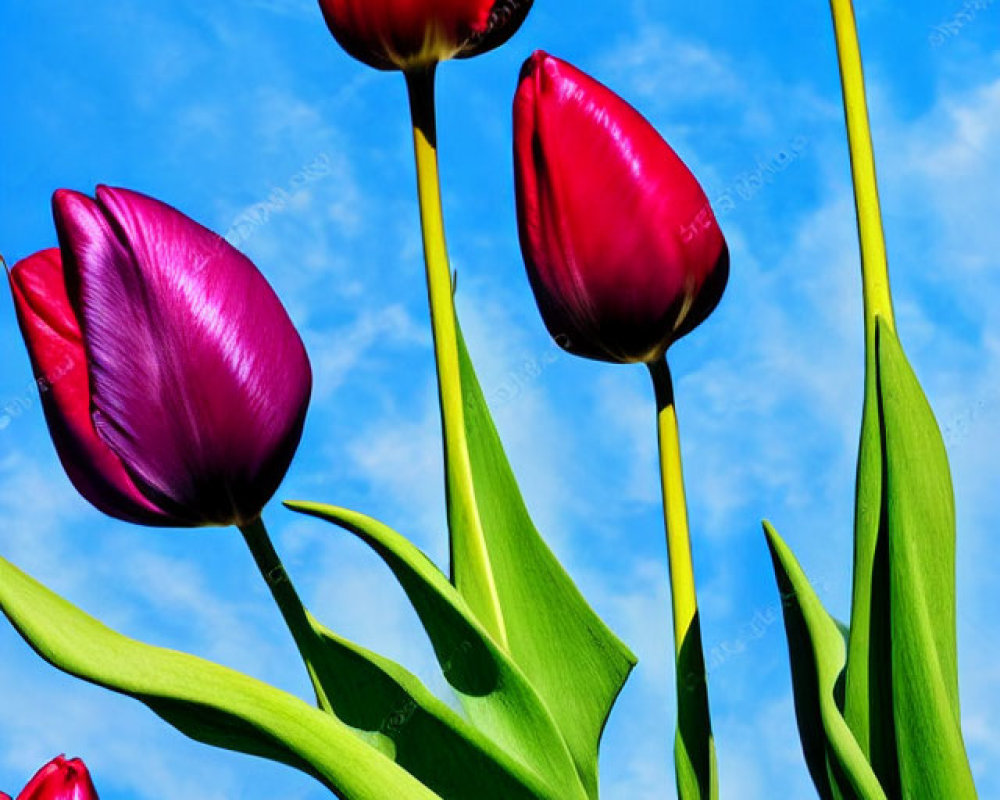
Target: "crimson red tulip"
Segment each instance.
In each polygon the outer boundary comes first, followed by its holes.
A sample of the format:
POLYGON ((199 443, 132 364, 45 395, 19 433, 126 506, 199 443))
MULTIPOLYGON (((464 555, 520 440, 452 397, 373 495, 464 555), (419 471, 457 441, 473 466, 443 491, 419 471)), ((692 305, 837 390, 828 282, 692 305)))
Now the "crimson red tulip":
MULTIPOLYGON (((84 762, 79 759, 67 759, 60 755, 40 769, 18 796, 16 800, 100 800, 84 762)), ((11 800, 8 796, 0 793, 0 800, 11 800)))
POLYGON ((480 54, 501 45, 515 33, 530 10, 533 0, 319 0, 326 21, 335 38, 350 55, 371 66, 385 70, 398 69, 403 70, 430 65, 454 57, 464 58, 480 54))
POLYGON ((311 371, 303 344, 275 293, 251 262, 220 237, 160 201, 127 190, 98 187, 95 198, 60 189, 52 200, 60 248, 40 252, 13 266, 10 279, 21 328, 34 367, 51 436, 70 479, 85 498, 106 514, 142 524, 177 526, 244 524, 255 519, 284 476, 300 437, 311 388, 311 371))
POLYGON ((729 251, 707 198, 694 176, 647 120, 615 93, 568 63, 537 51, 523 68, 514 103, 514 143, 517 208, 521 245, 528 274, 545 324, 558 343, 574 354, 614 362, 653 362, 662 356, 670 344, 698 325, 716 307, 728 279, 729 251))

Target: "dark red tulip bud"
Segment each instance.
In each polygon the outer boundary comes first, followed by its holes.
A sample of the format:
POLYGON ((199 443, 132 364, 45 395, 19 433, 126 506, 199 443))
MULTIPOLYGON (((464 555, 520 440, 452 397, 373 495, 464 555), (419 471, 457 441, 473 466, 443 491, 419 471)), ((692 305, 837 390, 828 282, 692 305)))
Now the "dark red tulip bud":
POLYGON ((420 68, 454 57, 462 58, 474 56, 500 46, 515 33, 530 10, 533 0, 320 0, 320 5, 328 25, 335 38, 350 55, 371 66, 382 70, 420 68))
POLYGON ((546 325, 558 344, 574 354, 614 362, 651 362, 662 356, 670 344, 697 326, 716 307, 728 279, 729 252, 707 198, 694 176, 646 119, 613 92, 568 63, 538 51, 524 65, 514 103, 514 144, 517 205, 521 246, 530 281, 546 325))

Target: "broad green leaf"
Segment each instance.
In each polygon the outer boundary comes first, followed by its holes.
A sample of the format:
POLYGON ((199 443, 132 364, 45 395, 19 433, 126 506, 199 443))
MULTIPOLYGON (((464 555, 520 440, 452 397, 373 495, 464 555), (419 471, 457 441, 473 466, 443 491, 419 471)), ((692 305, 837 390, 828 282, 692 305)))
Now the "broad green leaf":
POLYGON ((455 586, 480 620, 500 620, 502 645, 539 693, 561 730, 589 796, 595 799, 598 790, 597 765, 600 737, 614 702, 636 661, 633 655, 595 613, 540 536, 530 518, 491 417, 464 342, 459 333, 465 435, 465 442, 446 441, 446 457, 450 463, 463 458, 457 448, 466 447, 471 473, 449 468, 449 513, 455 586), (470 516, 460 510, 471 507, 478 512, 470 516), (483 603, 494 603, 494 608, 484 608, 483 603))
POLYGON ((435 794, 332 716, 287 693, 232 670, 187 654, 150 646, 114 632, 0 558, 0 607, 26 641, 46 660, 67 673, 140 700, 182 732, 202 742, 283 762, 315 777, 345 800, 439 800, 435 794))
POLYGON ((539 795, 557 800, 578 800, 586 796, 565 741, 545 704, 519 668, 483 628, 446 576, 407 539, 384 525, 364 515, 346 509, 314 503, 286 502, 290 509, 329 521, 357 535, 381 557, 397 578, 426 629, 446 679, 459 698, 473 725, 526 769, 536 775, 539 795))
POLYGON ((884 434, 886 503, 882 535, 887 538, 892 653, 891 684, 902 797, 926 800, 964 800, 977 797, 961 733, 958 690, 955 593, 955 512, 952 485, 945 446, 932 411, 892 328, 880 322, 878 329, 879 387, 884 434))
POLYGON ((433 694, 414 676, 402 667, 339 636, 313 620, 313 626, 326 643, 327 675, 335 677, 336 685, 323 685, 338 717, 352 727, 388 738, 393 744, 393 759, 411 774, 443 798, 457 800, 475 797, 481 800, 534 800, 539 797, 557 800, 559 793, 545 786, 539 778, 433 694))
POLYGON ((864 754, 842 715, 838 700, 846 657, 846 648, 841 627, 825 610, 791 551, 772 527, 765 521, 764 526, 781 596, 790 656, 797 719, 804 753, 811 776, 822 800, 886 800, 886 796, 864 754))

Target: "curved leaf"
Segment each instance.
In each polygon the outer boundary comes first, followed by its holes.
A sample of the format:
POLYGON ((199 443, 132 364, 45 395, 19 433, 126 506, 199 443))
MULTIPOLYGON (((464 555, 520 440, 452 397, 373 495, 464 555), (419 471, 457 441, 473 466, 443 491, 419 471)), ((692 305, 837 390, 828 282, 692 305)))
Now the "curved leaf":
POLYGON ((392 743, 393 760, 444 799, 460 800, 473 797, 483 800, 558 800, 558 794, 548 787, 529 769, 491 741, 424 686, 419 679, 396 663, 340 637, 312 619, 313 626, 326 644, 327 675, 334 676, 337 685, 323 685, 338 717, 352 727, 389 739, 392 743))
MULTIPOLYGON (((460 377, 463 396, 465 443, 446 441, 446 459, 453 460, 455 447, 467 446, 471 481, 449 481, 449 516, 455 585, 479 618, 502 619, 504 648, 543 698, 565 739, 590 797, 597 797, 597 759, 600 739, 610 711, 637 659, 598 617, 538 533, 528 513, 487 406, 464 341, 459 330, 460 377), (478 511, 471 519, 459 509, 472 506, 478 511), (481 609, 479 603, 493 601, 500 609, 481 609), (459 504, 455 497, 464 493, 466 502, 459 504), (493 588, 488 594, 481 591, 484 584, 493 588)), ((461 471, 449 469, 449 475, 463 475, 461 471)))
POLYGON ((284 762, 315 777, 345 800, 440 800, 436 795, 333 717, 287 693, 235 671, 188 654, 147 645, 112 631, 4 560, 0 558, 0 607, 26 641, 46 660, 65 672, 140 700, 178 729, 199 741, 284 762))
POLYGON ((394 573, 424 625, 449 684, 457 694, 473 725, 510 755, 539 776, 544 786, 550 787, 543 796, 567 800, 586 797, 567 745, 548 708, 519 668, 499 647, 474 616, 463 599, 441 571, 407 539, 374 519, 350 510, 316 503, 285 502, 290 509, 329 521, 355 534, 373 548, 394 573))
POLYGON ((945 446, 932 411, 892 328, 879 321, 877 339, 880 407, 884 430, 886 514, 883 535, 888 539, 888 589, 891 610, 892 702, 902 795, 937 800, 965 800, 977 797, 961 732, 958 687, 955 592, 955 514, 953 490, 945 446))
POLYGON ((846 656, 846 648, 841 627, 825 610, 791 551, 772 527, 765 521, 764 526, 781 595, 791 663, 797 719, 804 752, 811 776, 822 800, 886 800, 886 795, 841 713, 838 698, 846 656))

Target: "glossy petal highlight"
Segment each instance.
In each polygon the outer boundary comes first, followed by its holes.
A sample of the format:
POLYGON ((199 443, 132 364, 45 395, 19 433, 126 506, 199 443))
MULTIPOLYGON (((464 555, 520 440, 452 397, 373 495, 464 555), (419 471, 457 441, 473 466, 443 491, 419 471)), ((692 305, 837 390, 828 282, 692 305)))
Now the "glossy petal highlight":
POLYGON ((98 187, 96 202, 74 192, 57 192, 53 207, 67 269, 72 262, 71 294, 78 306, 91 383, 94 424, 102 440, 120 457, 145 494, 185 524, 244 523, 254 518, 276 489, 290 461, 300 435, 311 386, 311 374, 304 348, 279 300, 252 263, 221 238, 160 201, 127 190, 98 187))
POLYGON ((572 353, 613 362, 651 361, 661 356, 668 346, 702 321, 718 303, 728 275, 728 250, 708 201, 693 175, 659 134, 635 109, 600 83, 565 62, 538 51, 525 63, 514 104, 515 171, 520 239, 527 269, 545 324, 558 343, 572 353))
POLYGON ((61 249, 43 251, 15 265, 9 277, 21 328, 28 347, 53 441, 69 477, 84 497, 108 515, 143 524, 180 526, 246 524, 256 518, 283 478, 299 441, 311 390, 311 371, 303 344, 275 293, 250 261, 222 239, 164 203, 134 192, 99 186, 96 199, 63 189, 54 194, 53 209, 61 249))
POLYGON ((18 796, 16 800, 100 800, 85 764, 79 759, 68 760, 63 756, 58 756, 43 767, 32 779, 18 796))

